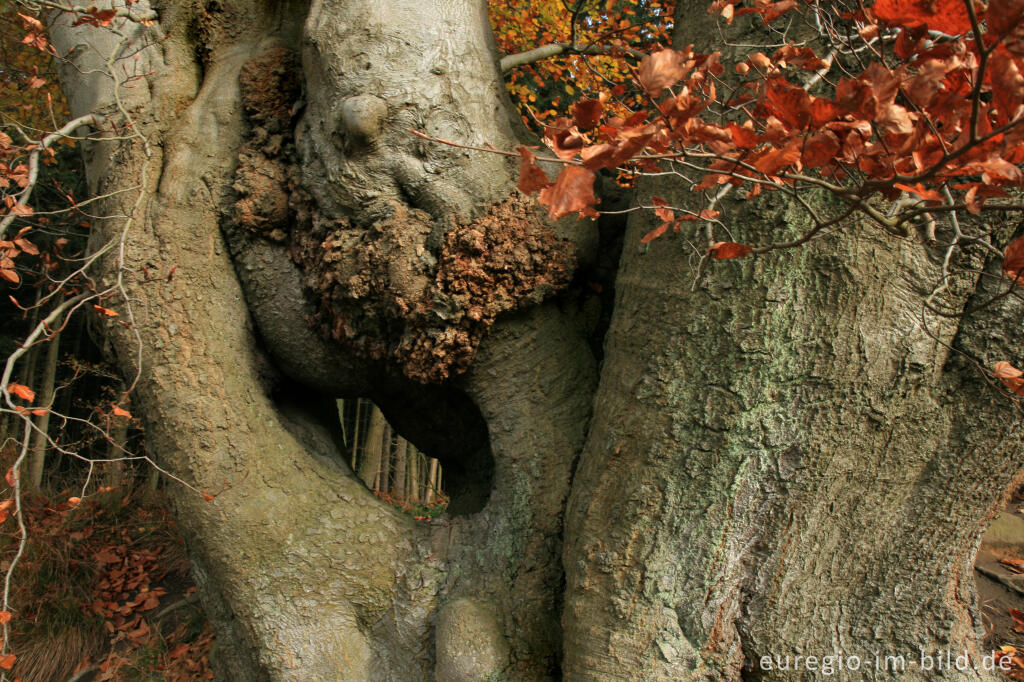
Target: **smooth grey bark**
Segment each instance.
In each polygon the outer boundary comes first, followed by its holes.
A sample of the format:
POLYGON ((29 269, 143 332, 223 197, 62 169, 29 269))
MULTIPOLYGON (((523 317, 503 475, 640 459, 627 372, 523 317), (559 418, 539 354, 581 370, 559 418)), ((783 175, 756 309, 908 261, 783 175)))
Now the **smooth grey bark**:
MULTIPOLYGON (((696 294, 678 241, 664 238, 641 250, 642 218, 629 227, 596 401, 597 370, 580 321, 563 302, 543 302, 547 288, 518 292, 485 334, 456 324, 473 314, 443 290, 423 305, 434 326, 406 325, 434 282, 449 234, 472 240, 533 224, 509 204, 515 168, 499 157, 430 145, 406 133, 409 127, 470 143, 515 146, 482 2, 444 0, 355 3, 230 1, 213 4, 167 1, 154 28, 118 26, 150 46, 124 46, 143 85, 121 93, 146 137, 94 144, 88 166, 90 188, 101 193, 141 184, 141 196, 114 194, 107 212, 132 216, 124 271, 142 342, 142 377, 132 401, 146 421, 148 444, 167 468, 200 490, 220 491, 213 503, 179 487, 171 488, 206 606, 218 634, 220 673, 234 680, 736 679, 757 655, 906 646, 975 646, 976 617, 969 568, 974 544, 1002 486, 1019 472, 1018 427, 1009 407, 949 345, 981 358, 1021 346, 1004 321, 1020 317, 1014 303, 964 323, 922 314, 916 284, 934 280, 935 268, 914 245, 893 243, 862 229, 796 251, 718 267, 696 294), (420 525, 373 498, 346 464, 331 434, 306 407, 322 397, 368 395, 408 438, 457 446, 477 412, 486 427, 445 464, 445 472, 493 458, 493 477, 477 511, 420 525), (440 389, 408 380, 403 352, 424 348, 476 357, 440 389), (253 84, 298 67, 305 93, 265 111, 253 107, 253 84), (307 323, 335 305, 374 321, 381 338, 328 317, 341 341, 356 339, 378 355, 368 359, 307 323), (177 274, 165 287, 145 284, 133 275, 142 267, 177 274), (330 241, 336 270, 319 271, 315 248, 330 241), (448 439, 433 432, 454 417, 469 425, 448 439), (308 293, 333 276, 344 286, 308 293), (444 343, 469 329, 461 347, 444 343)), ((59 20, 52 42, 75 63, 62 74, 73 112, 114 111, 114 83, 98 73, 117 38, 106 31, 59 20)), ((729 221, 755 235, 804 225, 791 208, 769 199, 729 221)), ((561 223, 552 229, 585 262, 594 230, 561 223)), ((126 373, 134 373, 134 335, 115 325, 109 331, 126 373)), ((124 223, 113 219, 96 225, 97 240, 118 236, 124 223)), ((956 293, 966 307, 977 284, 966 281, 956 293)))

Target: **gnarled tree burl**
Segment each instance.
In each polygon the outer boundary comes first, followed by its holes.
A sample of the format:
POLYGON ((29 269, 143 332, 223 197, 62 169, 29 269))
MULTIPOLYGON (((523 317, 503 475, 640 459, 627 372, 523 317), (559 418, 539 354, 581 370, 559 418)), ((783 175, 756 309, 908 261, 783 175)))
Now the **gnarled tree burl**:
MULTIPOLYGON (((89 149, 88 179, 111 215, 130 215, 124 270, 135 330, 109 325, 123 367, 134 373, 137 330, 143 371, 132 403, 145 417, 149 446, 166 466, 201 489, 224 490, 212 503, 191 492, 176 492, 176 507, 218 637, 221 673, 235 680, 693 680, 794 679, 756 666, 762 656, 894 653, 966 649, 980 661, 972 560, 982 525, 1020 469, 1020 423, 1011 403, 988 386, 969 358, 1014 357, 1022 345, 1019 305, 1010 297, 967 318, 925 314, 919 289, 939 271, 922 248, 851 226, 796 250, 716 267, 699 290, 690 292, 695 267, 676 238, 639 245, 652 219, 637 215, 627 230, 600 367, 595 356, 593 304, 564 293, 596 259, 597 228, 589 222, 552 223, 515 189, 515 169, 505 157, 430 144, 407 131, 509 150, 520 144, 496 65, 484 2, 477 0, 312 1, 137 0, 130 10, 156 13, 150 25, 118 19, 110 27, 74 26, 68 16, 56 16, 52 40, 69 62, 62 75, 74 116, 93 111, 135 119, 131 129, 89 149), (442 457, 465 513, 420 525, 374 498, 345 466, 316 406, 352 394, 370 396, 405 435, 442 457), (176 271, 172 281, 144 282, 147 272, 176 271)), ((776 196, 730 208, 725 216, 738 235, 801 233, 807 219, 776 196)), ((681 44, 716 36, 701 0, 679 3, 676 23, 681 44)), ((962 311, 989 296, 983 277, 955 283, 962 311)), ((95 227, 97 240, 116 237, 125 219, 111 217, 95 227)), ((964 671, 946 679, 988 679, 984 672, 964 671)), ((864 670, 847 678, 884 679, 884 672, 864 670)))

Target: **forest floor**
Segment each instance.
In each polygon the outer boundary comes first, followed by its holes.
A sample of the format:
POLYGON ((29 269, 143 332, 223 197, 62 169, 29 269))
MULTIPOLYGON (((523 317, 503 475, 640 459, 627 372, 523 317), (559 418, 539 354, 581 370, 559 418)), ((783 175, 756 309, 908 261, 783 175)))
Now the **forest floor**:
POLYGON ((1024 680, 1024 489, 1020 489, 991 525, 983 538, 975 563, 975 574, 979 601, 986 633, 985 644, 987 649, 1002 649, 1011 654, 1015 666, 1010 678, 1024 680))
MULTIPOLYGON (((78 502, 72 491, 25 498, 23 510, 29 540, 15 568, 11 594, 10 643, 0 661, 0 667, 10 670, 9 677, 24 682, 183 681, 212 679, 208 656, 214 638, 196 597, 184 547, 163 495, 147 491, 112 488, 78 502)), ((17 553, 16 524, 9 518, 0 529, 0 570, 6 570, 17 553)))
MULTIPOLYGON (((214 637, 196 599, 184 547, 164 497, 157 493, 112 488, 78 502, 71 491, 26 499, 24 515, 30 541, 16 568, 11 597, 10 645, 0 659, 0 666, 22 682, 183 681, 213 679, 208 658, 214 637)), ((1014 666, 1010 678, 1024 681, 1024 488, 992 523, 976 559, 976 580, 988 650, 1003 650, 1014 666)), ((10 518, 0 526, 0 570, 6 570, 17 550, 15 525, 10 518)))

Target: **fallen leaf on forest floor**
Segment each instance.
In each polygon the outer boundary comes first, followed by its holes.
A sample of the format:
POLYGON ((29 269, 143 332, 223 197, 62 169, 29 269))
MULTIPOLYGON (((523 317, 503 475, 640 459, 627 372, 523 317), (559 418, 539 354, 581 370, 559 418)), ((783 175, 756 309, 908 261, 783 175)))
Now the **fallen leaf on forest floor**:
POLYGON ((1018 574, 1024 574, 1024 559, 1014 558, 1006 558, 1000 559, 1000 563, 1009 570, 1018 574))
POLYGON ((1007 611, 1014 621, 1014 630, 1015 632, 1024 634, 1024 613, 1016 609, 1011 608, 1007 611))

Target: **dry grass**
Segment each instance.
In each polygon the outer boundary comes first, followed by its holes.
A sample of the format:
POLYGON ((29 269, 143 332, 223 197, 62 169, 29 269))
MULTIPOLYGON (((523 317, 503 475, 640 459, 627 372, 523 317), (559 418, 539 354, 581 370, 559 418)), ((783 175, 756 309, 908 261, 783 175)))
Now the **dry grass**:
POLYGON ((101 630, 94 627, 73 627, 65 630, 28 639, 17 648, 18 657, 12 670, 13 675, 24 682, 59 682, 69 679, 80 662, 87 658, 95 659, 107 648, 106 637, 101 630))

